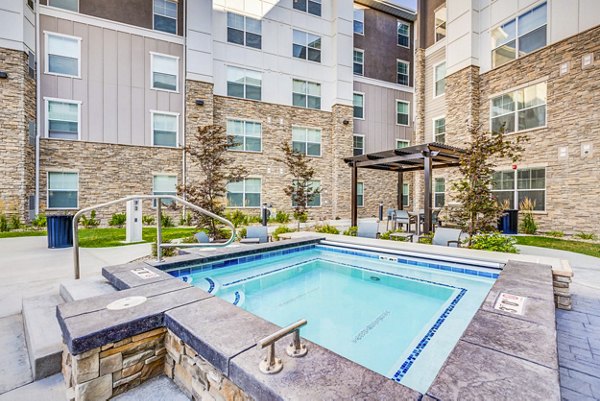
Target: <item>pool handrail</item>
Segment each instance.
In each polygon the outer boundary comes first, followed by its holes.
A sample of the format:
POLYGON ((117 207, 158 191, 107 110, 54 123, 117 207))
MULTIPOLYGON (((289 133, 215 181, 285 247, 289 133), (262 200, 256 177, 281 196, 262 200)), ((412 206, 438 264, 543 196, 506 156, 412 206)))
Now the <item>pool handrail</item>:
POLYGON ((305 356, 308 350, 305 344, 301 343, 299 334, 300 328, 307 324, 307 319, 302 319, 285 327, 258 341, 256 345, 259 349, 267 348, 267 355, 259 362, 259 369, 262 373, 269 374, 275 374, 281 371, 283 367, 283 363, 275 354, 275 343, 279 340, 288 335, 293 333, 293 339, 290 345, 286 348, 286 352, 289 356, 297 358, 305 356))
POLYGON ((235 239, 235 226, 228 220, 211 212, 191 203, 180 197, 173 195, 131 195, 119 199, 80 209, 73 217, 73 250, 74 272, 75 279, 80 279, 79 238, 78 234, 79 224, 79 218, 84 214, 93 210, 131 201, 138 200, 158 200, 156 208, 157 234, 156 242, 157 250, 157 261, 162 262, 162 248, 173 247, 224 247, 232 243, 235 239), (182 243, 176 244, 162 243, 162 199, 169 199, 182 204, 192 209, 213 219, 217 220, 226 225, 231 229, 231 236, 226 242, 218 243, 182 243))

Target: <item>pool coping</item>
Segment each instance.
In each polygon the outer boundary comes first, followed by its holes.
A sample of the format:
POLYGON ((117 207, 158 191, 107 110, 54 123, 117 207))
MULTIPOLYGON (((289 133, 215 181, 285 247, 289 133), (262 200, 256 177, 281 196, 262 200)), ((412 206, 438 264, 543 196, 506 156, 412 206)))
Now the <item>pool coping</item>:
MULTIPOLYGON (((293 399, 303 386, 314 386, 315 373, 321 372, 319 385, 339 387, 362 394, 366 383, 378 383, 377 399, 432 399, 447 400, 473 398, 492 399, 500 390, 505 398, 558 400, 560 396, 552 288, 551 266, 509 260, 483 303, 445 362, 426 394, 421 394, 315 344, 309 343, 314 358, 306 356, 276 375, 266 376, 257 372, 260 352, 255 346, 257 340, 277 330, 277 326, 161 271, 167 266, 185 266, 299 246, 318 243, 324 236, 313 236, 265 244, 250 245, 246 248, 231 248, 205 254, 180 256, 172 259, 174 263, 137 262, 103 268, 103 274, 120 292, 57 306, 57 316, 69 351, 75 356, 98 346, 160 327, 165 327, 190 344, 204 357, 250 395, 258 399, 268 393, 268 399, 293 399), (514 316, 494 309, 493 305, 501 292, 529 297, 523 316, 514 316), (108 311, 103 307, 109 302, 132 294, 145 296, 152 302, 124 311, 108 311), (196 317, 209 316, 210 325, 201 325, 188 317, 197 310, 205 310, 196 317), (131 270, 144 268, 151 272, 150 278, 142 279, 131 270), (323 370, 325 366, 336 366, 340 374, 333 375, 323 370), (360 376, 361 381, 349 380, 360 376)), ((279 355, 286 355, 281 349, 279 355)))

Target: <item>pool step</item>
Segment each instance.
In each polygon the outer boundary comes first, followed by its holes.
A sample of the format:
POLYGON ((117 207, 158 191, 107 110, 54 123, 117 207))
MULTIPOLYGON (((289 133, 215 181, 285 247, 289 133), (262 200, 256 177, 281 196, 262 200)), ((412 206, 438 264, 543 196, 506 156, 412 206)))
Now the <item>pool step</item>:
POLYGON ((56 318, 56 305, 64 303, 63 299, 58 295, 42 295, 23 299, 22 309, 28 353, 34 380, 39 380, 60 372, 61 370, 62 337, 58 322, 56 318))
POLYGON ((112 293, 117 291, 102 275, 95 276, 77 280, 73 279, 61 282, 59 292, 65 302, 69 302, 112 293))

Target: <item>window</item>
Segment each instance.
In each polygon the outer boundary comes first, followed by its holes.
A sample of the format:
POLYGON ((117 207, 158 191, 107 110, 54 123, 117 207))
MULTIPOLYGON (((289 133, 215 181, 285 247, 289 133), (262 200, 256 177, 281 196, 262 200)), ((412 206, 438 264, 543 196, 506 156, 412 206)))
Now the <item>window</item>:
MULTIPOLYGON (((320 181, 316 180, 312 180, 314 181, 309 181, 308 184, 312 189, 318 190, 320 191, 316 194, 315 194, 312 200, 308 202, 307 207, 320 207, 321 205, 321 196, 320 189, 321 185, 320 181)), ((296 203, 293 199, 292 201, 292 205, 293 207, 297 206, 297 201, 296 203)), ((296 181, 293 181, 293 185, 297 185, 298 181, 294 180, 296 181)))
POLYGON ((262 149, 261 145, 262 125, 261 123, 249 121, 228 119, 226 123, 228 137, 231 136, 237 145, 229 149, 232 150, 245 151, 252 152, 260 152, 262 149))
POLYGON ((546 45, 547 37, 547 9, 546 2, 508 22, 492 30, 492 64, 494 68, 520 57, 524 56, 546 45))
POLYGON ((445 84, 446 68, 445 61, 434 66, 434 97, 442 96, 445 92, 445 84))
POLYGON ((546 124, 546 100, 547 92, 546 83, 543 82, 495 97, 491 101, 491 130, 497 132, 504 126, 505 132, 510 133, 545 126, 546 124))
POLYGON ((364 154, 364 135, 360 135, 354 134, 353 137, 353 155, 356 156, 364 154))
POLYGON ((151 112, 152 118, 152 146, 178 147, 178 114, 172 113, 151 112))
POLYGON ((153 26, 155 30, 173 34, 177 34, 177 2, 168 0, 153 0, 153 26))
POLYGON ((364 94, 355 92, 353 95, 353 117, 359 119, 364 119, 364 94))
POLYGON ((178 91, 178 79, 179 61, 178 57, 169 56, 153 53, 151 53, 151 61, 152 77, 151 88, 172 91, 178 91))
POLYGON ((436 208, 440 208, 444 206, 445 204, 445 178, 435 178, 434 183, 434 207, 436 208))
POLYGON ((358 7, 355 4, 354 9, 353 26, 353 30, 356 35, 357 34, 364 35, 364 8, 358 7))
POLYGON ((403 85, 409 86, 409 63, 404 61, 398 60, 397 61, 397 83, 403 85))
POLYGON ((46 73, 79 78, 80 76, 80 45, 81 39, 74 37, 50 33, 46 33, 46 73))
POLYGON ((321 38, 322 37, 298 30, 293 30, 293 57, 321 63, 321 38))
MULTIPOLYGON (((153 175, 153 187, 152 191, 153 195, 177 195, 177 176, 173 175, 153 175)), ((173 203, 173 199, 166 199, 161 201, 162 205, 168 206, 173 203)), ((155 198, 153 201, 153 207, 157 207, 157 201, 155 198)))
POLYGON ((545 168, 533 168, 529 169, 520 169, 516 171, 512 170, 495 172, 492 176, 492 192, 499 203, 507 202, 510 209, 518 209, 520 205, 526 198, 535 203, 534 210, 541 211, 545 211, 545 168), (515 181, 515 174, 517 178, 515 181))
POLYGON ((360 207, 364 207, 364 183, 360 182, 357 182, 357 206, 360 207))
POLYGON ((317 16, 321 16, 321 7, 322 0, 293 0, 293 8, 297 10, 307 12, 317 16))
POLYGON ((407 126, 409 125, 409 103, 405 101, 397 100, 396 101, 396 122, 398 125, 407 126))
POLYGON ((246 178, 241 180, 229 182, 227 185, 227 207, 261 207, 261 178, 246 178))
POLYGON ((71 11, 78 12, 79 8, 79 0, 49 0, 48 5, 52 7, 60 8, 71 11))
POLYGON ((441 144, 445 143, 445 117, 441 117, 433 120, 434 142, 443 143, 441 144))
POLYGON ((408 183, 403 183, 402 202, 403 206, 409 206, 410 196, 410 188, 408 183))
POLYGON ((227 67, 227 95, 240 98, 244 98, 254 100, 261 100, 261 95, 262 75, 260 72, 234 67, 227 67))
POLYGON ((411 146, 410 145, 410 141, 402 139, 396 139, 396 149, 400 149, 411 146))
POLYGON ((293 79, 293 105, 295 106, 314 109, 321 109, 321 85, 317 83, 293 79))
POLYGON ((410 25, 407 24, 400 21, 398 21, 397 24, 397 44, 401 46, 409 48, 410 46, 410 25))
POLYGON ((321 156, 321 130, 319 129, 299 127, 292 127, 292 147, 295 152, 307 155, 308 156, 321 156))
POLYGON ((48 172, 47 179, 48 179, 47 188, 47 207, 50 209, 78 209, 78 187, 79 177, 78 173, 70 172, 48 172))
POLYGON ((80 137, 80 104, 81 103, 63 100, 46 100, 46 135, 48 138, 63 139, 78 140, 80 137))
POLYGON ((446 6, 444 6, 435 11, 434 15, 435 23, 435 42, 436 42, 446 37, 446 29, 447 13, 446 6))
POLYGON ((362 50, 355 49, 353 55, 353 71, 355 75, 360 75, 360 76, 364 75, 364 51, 362 50))
POLYGON ((261 49, 261 21, 256 19, 229 12, 227 14, 227 40, 228 42, 246 46, 258 49, 261 49))

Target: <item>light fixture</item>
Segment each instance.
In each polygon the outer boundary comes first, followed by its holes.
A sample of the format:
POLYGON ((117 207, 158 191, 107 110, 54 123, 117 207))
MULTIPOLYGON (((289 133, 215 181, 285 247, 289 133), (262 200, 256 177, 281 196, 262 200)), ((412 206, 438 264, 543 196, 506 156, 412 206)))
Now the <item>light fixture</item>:
POLYGON ((199 106, 203 106, 204 104, 204 100, 198 99, 196 99, 195 102, 195 104, 199 106))
POLYGON ((8 77, 8 73, 4 71, 0 71, 0 79, 7 79, 8 77))
POLYGON ((345 119, 344 119, 342 123, 345 125, 348 125, 349 124, 349 120, 345 119))

